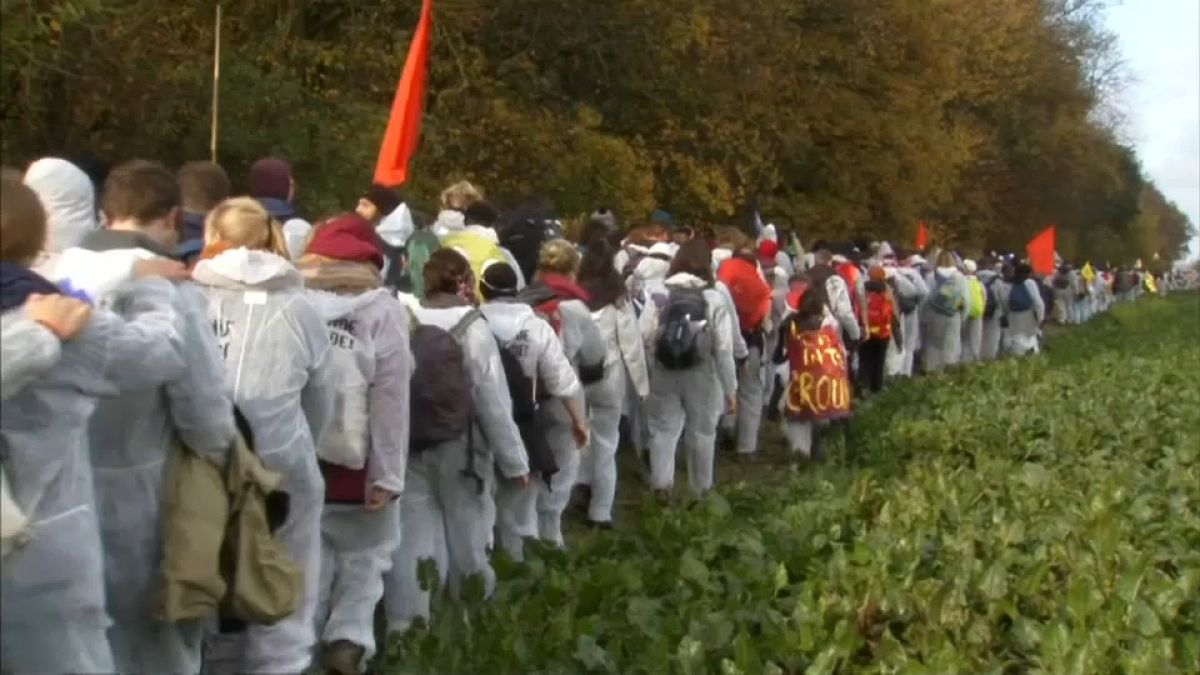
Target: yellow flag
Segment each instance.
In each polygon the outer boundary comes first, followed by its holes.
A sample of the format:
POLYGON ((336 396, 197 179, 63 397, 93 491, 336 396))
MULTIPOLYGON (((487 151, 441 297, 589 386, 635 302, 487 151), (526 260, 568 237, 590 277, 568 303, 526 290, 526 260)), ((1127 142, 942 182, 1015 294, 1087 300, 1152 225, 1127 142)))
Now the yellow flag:
POLYGON ((1155 277, 1151 274, 1144 274, 1143 276, 1145 285, 1148 292, 1154 294, 1158 293, 1155 277))
POLYGON ((1090 286, 1094 282, 1095 276, 1095 271, 1090 262, 1086 262, 1081 271, 1081 275, 1090 286))

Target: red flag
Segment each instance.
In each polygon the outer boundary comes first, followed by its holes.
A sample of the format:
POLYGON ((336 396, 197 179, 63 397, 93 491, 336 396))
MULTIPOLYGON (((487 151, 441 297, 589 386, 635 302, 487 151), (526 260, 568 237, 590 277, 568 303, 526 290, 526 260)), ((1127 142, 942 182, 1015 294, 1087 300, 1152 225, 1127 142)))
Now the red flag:
POLYGON ((927 248, 929 241, 929 233, 925 223, 922 221, 918 223, 918 228, 915 243, 915 248, 919 250, 924 250, 927 248))
POLYGON ((432 0, 423 0, 419 22, 413 37, 394 99, 389 120, 380 150, 373 181, 388 186, 396 186, 404 183, 408 176, 408 166, 418 144, 427 74, 428 57, 432 26, 432 0))
POLYGON ((1043 275, 1053 274, 1055 267, 1054 257, 1055 253, 1056 230, 1055 226, 1051 225, 1036 236, 1027 245, 1027 253, 1033 272, 1043 275))

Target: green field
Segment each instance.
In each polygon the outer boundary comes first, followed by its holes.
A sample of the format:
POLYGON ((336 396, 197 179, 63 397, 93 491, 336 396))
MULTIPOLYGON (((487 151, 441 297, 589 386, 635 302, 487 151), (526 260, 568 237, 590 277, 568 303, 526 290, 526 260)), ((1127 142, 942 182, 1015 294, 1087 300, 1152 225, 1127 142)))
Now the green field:
POLYGON ((1200 664, 1200 296, 1188 294, 1125 305, 1081 328, 1061 331, 1039 357, 1000 362, 894 386, 857 416, 847 439, 834 442, 828 462, 815 468, 795 469, 780 456, 777 438, 767 438, 768 461, 750 466, 719 465, 719 492, 689 506, 660 507, 642 496, 634 475, 622 474, 624 525, 614 532, 576 532, 568 552, 538 549, 524 567, 498 560, 499 588, 492 602, 440 603, 431 625, 389 645, 381 666, 388 673, 747 673, 919 672, 936 673, 1195 673, 1200 664))

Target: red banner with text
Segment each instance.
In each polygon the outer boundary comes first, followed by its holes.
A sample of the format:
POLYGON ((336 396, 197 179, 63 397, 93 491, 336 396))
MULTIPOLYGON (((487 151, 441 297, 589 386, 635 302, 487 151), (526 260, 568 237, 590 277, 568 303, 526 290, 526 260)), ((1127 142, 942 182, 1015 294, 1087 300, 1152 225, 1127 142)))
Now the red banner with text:
POLYGON ((785 402, 785 414, 791 419, 799 421, 821 421, 848 417, 851 413, 850 381, 845 352, 836 328, 827 326, 818 330, 802 331, 793 322, 790 326, 787 345, 790 364, 791 376, 785 402))

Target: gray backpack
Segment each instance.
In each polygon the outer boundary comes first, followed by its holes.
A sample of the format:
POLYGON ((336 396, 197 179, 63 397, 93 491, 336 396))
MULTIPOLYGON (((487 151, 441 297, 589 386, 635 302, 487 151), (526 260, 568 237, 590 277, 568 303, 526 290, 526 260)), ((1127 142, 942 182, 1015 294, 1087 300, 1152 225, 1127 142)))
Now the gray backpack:
POLYGON ((410 446, 415 451, 421 451, 468 434, 471 428, 471 383, 467 370, 462 342, 470 325, 482 315, 476 310, 471 310, 448 331, 435 326, 413 322, 414 326, 410 335, 410 342, 416 366, 410 384, 410 446))
POLYGON ((706 300, 703 289, 671 289, 659 319, 660 328, 656 345, 656 358, 667 370, 684 370, 697 366, 711 351, 711 338, 709 331, 706 300))

